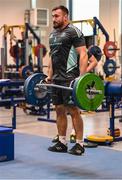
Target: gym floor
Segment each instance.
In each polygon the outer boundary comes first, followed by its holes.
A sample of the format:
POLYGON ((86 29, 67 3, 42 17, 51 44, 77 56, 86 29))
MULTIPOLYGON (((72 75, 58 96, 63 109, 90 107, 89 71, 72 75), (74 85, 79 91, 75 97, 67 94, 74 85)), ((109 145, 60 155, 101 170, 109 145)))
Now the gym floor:
MULTIPOLYGON (((27 134, 40 136, 44 137, 53 138, 57 133, 56 124, 51 122, 51 120, 56 120, 55 111, 51 111, 50 120, 51 118, 50 122, 44 121, 38 121, 38 119, 47 119, 47 117, 45 116, 38 116, 27 114, 20 108, 17 108, 16 128, 14 131, 15 132, 23 133, 27 134)), ((91 134, 98 135, 107 135, 107 130, 109 126, 109 112, 91 112, 87 113, 85 112, 81 112, 82 117, 84 122, 84 138, 85 138, 89 135, 93 135, 91 134)), ((0 109, 0 125, 2 125, 11 126, 12 122, 12 109, 6 109, 2 107, 0 109)), ((117 150, 122 151, 122 141, 118 141, 120 142, 114 142, 114 144, 110 147, 108 146, 107 148, 111 148, 117 150)), ((69 115, 68 118, 68 125, 67 136, 67 140, 69 140, 69 138, 72 126, 71 119, 69 115)), ((115 119, 115 128, 119 128, 122 136, 122 122, 119 121, 119 119, 115 119)), ((122 111, 120 110, 116 110, 115 113, 115 115, 122 115, 122 111)))
MULTIPOLYGON (((99 146, 96 148, 86 148, 85 154, 81 156, 74 156, 70 154, 66 153, 54 153, 47 150, 51 143, 52 138, 57 134, 56 124, 51 122, 51 120, 55 120, 55 111, 51 111, 51 118, 50 122, 42 121, 38 121, 38 118, 46 118, 48 117, 43 117, 25 114, 21 108, 17 108, 17 118, 16 129, 14 130, 15 138, 15 143, 14 148, 15 152, 15 156, 14 160, 6 162, 0 162, 0 179, 53 179, 57 180, 58 179, 101 179, 121 179, 122 175, 122 141, 114 143, 110 146, 99 146)), ((89 113, 81 112, 84 122, 84 138, 88 135, 94 134, 99 135, 106 135, 106 132, 109 126, 109 112, 98 112, 100 113, 91 112, 89 113)), ((2 125, 11 126, 12 120, 12 109, 6 109, 2 107, 0 109, 0 124, 2 125)), ((67 140, 69 140, 72 125, 70 116, 68 116, 68 123, 67 140)), ((117 118, 115 121, 116 128, 120 128, 121 133, 122 131, 122 126, 120 121, 117 118)), ((120 110, 116 110, 116 115, 121 115, 122 113, 120 110)), ((72 144, 68 142, 68 147, 71 148, 72 144)))

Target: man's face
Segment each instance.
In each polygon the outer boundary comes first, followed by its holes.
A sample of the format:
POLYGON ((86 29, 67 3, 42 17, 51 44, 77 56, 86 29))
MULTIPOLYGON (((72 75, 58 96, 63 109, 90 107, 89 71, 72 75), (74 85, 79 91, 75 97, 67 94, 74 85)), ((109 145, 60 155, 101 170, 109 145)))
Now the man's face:
POLYGON ((57 29, 58 28, 62 28, 63 27, 66 20, 67 20, 67 16, 62 10, 58 9, 54 11, 52 11, 53 28, 57 29))

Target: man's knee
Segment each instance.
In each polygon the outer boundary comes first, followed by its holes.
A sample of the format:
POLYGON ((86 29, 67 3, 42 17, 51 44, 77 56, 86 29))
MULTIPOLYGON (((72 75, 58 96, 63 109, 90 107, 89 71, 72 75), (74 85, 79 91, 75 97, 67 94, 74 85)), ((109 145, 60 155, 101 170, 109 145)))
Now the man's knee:
POLYGON ((66 110, 64 106, 65 105, 56 105, 56 112, 58 116, 61 116, 66 114, 66 110))
POLYGON ((80 111, 77 107, 73 106, 69 107, 67 107, 67 112, 72 116, 80 116, 80 111))

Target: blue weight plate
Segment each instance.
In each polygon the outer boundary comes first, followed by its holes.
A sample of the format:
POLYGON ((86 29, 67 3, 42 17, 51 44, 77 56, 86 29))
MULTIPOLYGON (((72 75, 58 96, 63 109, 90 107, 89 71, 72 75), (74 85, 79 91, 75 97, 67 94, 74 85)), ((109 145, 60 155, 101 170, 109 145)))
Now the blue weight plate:
POLYGON ((31 66, 27 65, 29 66, 24 66, 22 69, 22 77, 25 79, 27 79, 29 75, 30 72, 30 75, 33 71, 32 66, 31 66))
POLYGON ((93 55, 95 55, 93 56, 97 59, 98 63, 100 61, 102 56, 102 52, 100 48, 100 47, 93 45, 95 46, 92 46, 89 50, 89 52, 93 55))
POLYGON ((104 63, 103 69, 106 75, 109 76, 114 74, 116 70, 116 62, 112 59, 108 59, 110 60, 106 60, 105 65, 104 63))
POLYGON ((41 92, 40 90, 36 91, 35 88, 37 83, 38 84, 41 80, 45 79, 46 75, 45 75, 41 73, 35 73, 37 74, 30 75, 25 81, 24 86, 24 90, 26 101, 29 105, 30 104, 37 106, 42 106, 47 104, 50 100, 49 94, 45 91, 46 92, 41 92))

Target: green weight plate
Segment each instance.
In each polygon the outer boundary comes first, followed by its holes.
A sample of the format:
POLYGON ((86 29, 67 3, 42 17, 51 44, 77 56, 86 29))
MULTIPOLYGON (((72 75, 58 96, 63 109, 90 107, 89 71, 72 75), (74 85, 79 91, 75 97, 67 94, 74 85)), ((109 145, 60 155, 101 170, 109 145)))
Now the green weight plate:
POLYGON ((76 104, 80 109, 84 109, 89 111, 93 111, 97 109, 101 104, 103 100, 104 96, 104 84, 100 78, 100 77, 96 75, 93 73, 88 73, 84 75, 76 80, 73 87, 73 97, 74 101, 76 104), (100 90, 101 93, 99 94, 90 94, 87 92, 89 88, 90 88, 95 91, 96 90, 100 90))

